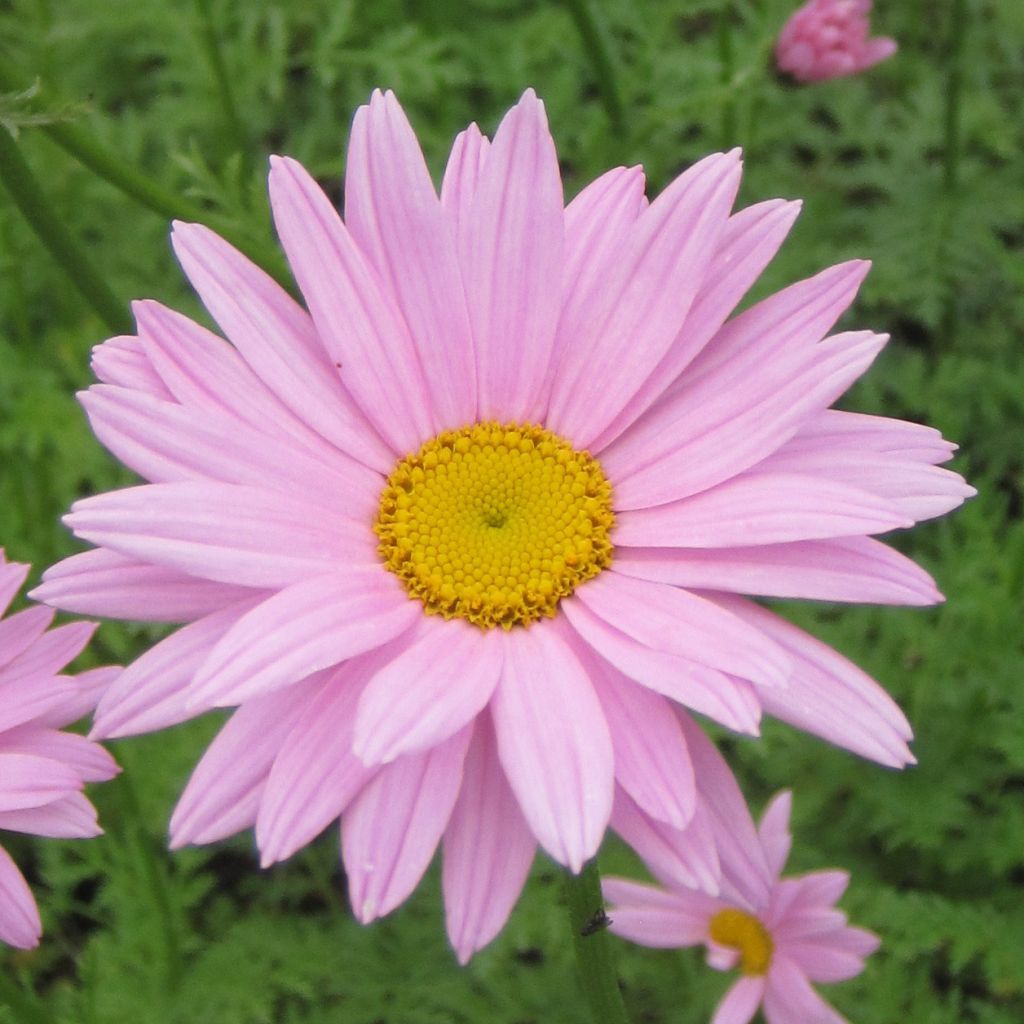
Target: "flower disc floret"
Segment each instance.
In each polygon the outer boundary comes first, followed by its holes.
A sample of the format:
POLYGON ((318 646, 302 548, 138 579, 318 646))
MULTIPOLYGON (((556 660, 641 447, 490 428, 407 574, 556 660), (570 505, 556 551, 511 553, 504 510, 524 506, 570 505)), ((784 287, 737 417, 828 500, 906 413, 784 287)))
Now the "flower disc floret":
POLYGON ((771 936, 757 917, 738 908, 726 908, 715 914, 710 921, 709 936, 714 942, 737 950, 740 955, 740 966, 745 975, 761 975, 766 973, 770 967, 773 949, 771 936))
POLYGON ((611 565, 613 515, 610 485, 598 462, 588 452, 575 450, 566 440, 535 424, 485 422, 440 434, 398 463, 382 492, 375 530, 384 564, 401 579, 410 595, 422 601, 428 613, 464 618, 484 629, 524 625, 555 614, 559 600, 611 565))

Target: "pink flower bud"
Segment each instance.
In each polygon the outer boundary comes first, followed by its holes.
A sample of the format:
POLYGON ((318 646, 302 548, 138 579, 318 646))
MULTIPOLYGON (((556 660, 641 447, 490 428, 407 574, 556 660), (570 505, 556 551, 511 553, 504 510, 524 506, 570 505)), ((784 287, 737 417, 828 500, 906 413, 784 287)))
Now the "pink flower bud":
POLYGON ((896 41, 887 37, 868 38, 871 0, 809 0, 792 15, 783 28, 776 44, 775 53, 779 68, 801 82, 814 82, 858 73, 893 55, 897 49, 896 41))

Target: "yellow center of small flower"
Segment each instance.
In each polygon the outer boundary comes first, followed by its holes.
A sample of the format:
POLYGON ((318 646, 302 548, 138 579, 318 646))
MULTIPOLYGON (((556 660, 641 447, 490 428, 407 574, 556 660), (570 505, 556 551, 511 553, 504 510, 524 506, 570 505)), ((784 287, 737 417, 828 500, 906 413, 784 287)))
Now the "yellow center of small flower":
POLYGON ((553 616, 559 600, 610 565, 612 557, 610 534, 614 522, 610 486, 597 460, 544 428, 531 424, 486 422, 443 432, 400 461, 387 480, 374 528, 385 565, 401 579, 409 594, 422 601, 428 614, 465 618, 483 629, 527 625, 544 616, 553 616))
POLYGON ((742 973, 749 975, 760 975, 766 973, 770 965, 773 949, 772 939, 758 918, 744 911, 733 908, 720 910, 712 917, 709 931, 711 939, 721 945, 733 948, 740 952, 742 973))

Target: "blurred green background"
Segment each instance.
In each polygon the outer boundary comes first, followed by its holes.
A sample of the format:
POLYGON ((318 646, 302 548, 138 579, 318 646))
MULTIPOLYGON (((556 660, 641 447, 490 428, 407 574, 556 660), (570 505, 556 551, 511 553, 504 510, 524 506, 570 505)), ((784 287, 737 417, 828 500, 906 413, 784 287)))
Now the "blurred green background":
MULTIPOLYGON (((705 152, 742 144, 747 158, 741 205, 776 196, 804 198, 804 214, 752 298, 849 257, 871 257, 875 268, 842 326, 891 331, 893 341, 845 406, 929 422, 963 446, 956 465, 981 492, 964 510, 895 541, 936 575, 949 603, 933 610, 794 606, 785 610, 877 676, 905 707, 917 731, 918 768, 894 774, 770 722, 761 741, 723 741, 755 809, 779 786, 796 789, 794 870, 844 865, 855 874, 844 908, 885 940, 861 978, 824 993, 860 1024, 1012 1023, 1024 1019, 1024 760, 1021 604, 1024 576, 1024 289, 1024 5, 1017 0, 879 0, 874 29, 900 40, 898 56, 861 77, 802 87, 780 81, 771 68, 771 42, 795 4, 789 0, 595 0, 594 4, 460 0, 357 3, 352 0, 5 0, 0 5, 0 113, 60 220, 85 249, 119 303, 150 296, 204 319, 169 252, 166 217, 145 208, 74 159, 57 141, 86 136, 257 250, 273 245, 264 191, 267 153, 293 154, 337 197, 349 118, 375 85, 396 89, 438 173, 455 132, 474 119, 488 132, 528 84, 546 100, 569 197, 609 165, 644 163, 654 192, 705 152), (610 66, 579 19, 593 14, 610 66)), ((108 834, 94 843, 6 841, 34 883, 48 932, 34 953, 0 952, 0 1019, 19 1024, 424 1024, 462 1022, 581 1024, 589 1018, 576 989, 558 873, 544 857, 502 937, 461 970, 444 941, 436 870, 400 912, 367 929, 347 914, 334 833, 273 871, 259 872, 250 837, 169 856, 163 839, 172 804, 217 722, 211 718, 154 736, 111 744, 127 773, 93 793, 108 834)), ((38 571, 74 548, 58 518, 75 497, 130 482, 93 440, 72 394, 89 383, 89 348, 111 332, 76 291, 0 188, 0 544, 38 571)), ((615 940, 627 1004, 636 1023, 705 1022, 728 979, 705 968, 698 953, 635 949, 615 940)), ((103 624, 91 663, 128 660, 160 634, 156 629, 103 624)), ((605 870, 640 870, 611 842, 601 857, 605 870)))

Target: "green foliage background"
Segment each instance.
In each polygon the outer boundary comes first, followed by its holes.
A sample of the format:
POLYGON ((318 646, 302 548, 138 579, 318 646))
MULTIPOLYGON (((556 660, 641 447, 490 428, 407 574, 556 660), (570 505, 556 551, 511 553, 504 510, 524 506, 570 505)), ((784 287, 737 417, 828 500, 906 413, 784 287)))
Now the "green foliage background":
MULTIPOLYGON (((876 30, 899 38, 900 54, 865 76, 803 88, 780 82, 770 68, 771 42, 796 0, 595 0, 611 46, 625 117, 610 123, 594 64, 567 6, 535 0, 378 0, 245 0, 3 0, 0 27, 5 73, 15 85, 0 110, 58 213, 122 301, 150 296, 203 318, 169 252, 166 223, 87 171, 45 136, 48 124, 77 124, 169 189, 265 247, 271 238, 264 187, 266 153, 294 154, 338 195, 348 119, 374 85, 396 88, 438 172, 454 133, 473 119, 489 131, 527 84, 545 97, 570 194, 611 164, 643 162, 655 191, 705 151, 741 143, 748 153, 742 204, 776 196, 805 198, 804 215, 753 297, 848 257, 870 256, 876 266, 845 324, 891 331, 894 341, 846 402, 852 408, 929 421, 963 445, 958 465, 981 493, 950 520, 924 526, 896 542, 934 573, 950 601, 934 611, 793 606, 786 611, 874 673, 899 699, 916 725, 918 768, 893 774, 770 722, 761 741, 723 739, 755 807, 782 785, 796 789, 794 869, 847 865, 855 875, 845 908, 886 940, 862 977, 827 994, 860 1024, 1010 1024, 1024 1019, 1024 704, 1022 661, 1024 382, 1024 171, 1024 5, 1014 0, 911 0, 877 4, 876 30)), ((111 744, 126 773, 93 793, 108 834, 95 842, 9 843, 34 882, 47 929, 38 951, 0 953, 0 1019, 19 1024, 286 1024, 583 1023, 557 872, 543 857, 503 936, 462 970, 444 940, 436 870, 401 911, 367 929, 348 916, 334 834, 274 870, 259 873, 250 838, 168 855, 164 829, 176 796, 217 723, 210 718, 159 735, 111 744)), ((72 394, 89 383, 88 349, 109 333, 39 244, 5 194, 0 193, 0 537, 10 557, 42 567, 74 549, 58 518, 75 497, 129 482, 92 438, 72 394)), ((632 1020, 660 1024, 706 1021, 727 979, 705 968, 698 954, 616 947, 632 1020)), ((105 623, 90 656, 94 663, 131 659, 158 635, 153 629, 105 623)), ((639 871, 627 852, 609 842, 601 856, 604 869, 639 871)))

